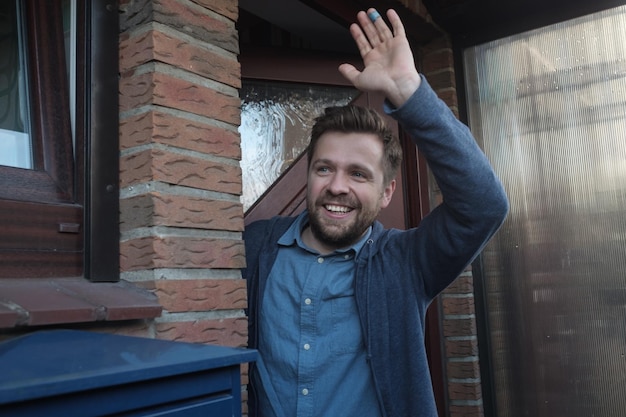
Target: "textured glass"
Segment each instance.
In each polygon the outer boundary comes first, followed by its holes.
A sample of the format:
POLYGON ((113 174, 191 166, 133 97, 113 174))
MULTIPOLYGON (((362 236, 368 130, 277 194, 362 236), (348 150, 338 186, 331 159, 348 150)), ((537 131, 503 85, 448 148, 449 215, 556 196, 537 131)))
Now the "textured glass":
POLYGON ((241 91, 242 105, 241 125, 239 129, 242 143, 242 159, 241 163, 243 187, 242 203, 246 211, 297 158, 305 149, 309 141, 309 133, 315 117, 319 116, 327 106, 348 105, 356 95, 356 90, 350 88, 315 86, 287 83, 246 81, 241 91))
POLYGON ((28 104, 26 90, 26 68, 24 62, 23 47, 17 9, 15 0, 0 2, 0 165, 22 168, 32 168, 32 162, 31 145, 29 131, 28 104))
POLYGON ((511 213, 504 226, 485 250, 482 281, 488 318, 487 331, 497 417, 504 417, 618 417, 626 415, 626 7, 614 9, 471 48, 464 54, 471 127, 505 185, 511 202, 511 213))

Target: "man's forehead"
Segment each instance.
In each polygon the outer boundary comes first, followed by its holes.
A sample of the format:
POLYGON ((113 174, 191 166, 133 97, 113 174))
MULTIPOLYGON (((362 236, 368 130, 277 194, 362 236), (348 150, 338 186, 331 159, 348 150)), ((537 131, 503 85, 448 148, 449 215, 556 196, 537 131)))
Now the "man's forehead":
POLYGON ((339 133, 336 135, 330 135, 321 137, 312 156, 311 163, 314 164, 325 163, 340 164, 354 166, 364 165, 365 166, 374 165, 381 167, 383 155, 383 147, 382 143, 376 135, 371 133, 339 133))

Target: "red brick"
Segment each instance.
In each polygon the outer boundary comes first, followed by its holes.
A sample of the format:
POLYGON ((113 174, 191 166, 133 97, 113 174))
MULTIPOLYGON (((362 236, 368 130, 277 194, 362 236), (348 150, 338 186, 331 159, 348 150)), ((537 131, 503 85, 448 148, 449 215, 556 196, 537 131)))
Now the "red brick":
POLYGON ((475 379, 480 378, 480 367, 477 361, 467 361, 459 362, 456 361, 452 362, 447 362, 447 377, 453 379, 475 379))
POLYGON ((450 417, 484 417, 484 412, 482 404, 478 404, 476 405, 465 405, 461 406, 457 405, 450 405, 449 408, 450 413, 450 417))
POLYGON ((244 245, 242 240, 221 239, 174 236, 158 237, 152 236, 122 242, 120 246, 121 255, 120 262, 122 271, 162 268, 224 268, 237 269, 245 267, 244 245))
POLYGON ((120 230, 123 232, 142 227, 151 227, 157 225, 154 219, 154 204, 152 194, 145 194, 137 196, 123 199, 120 200, 120 230))
POLYGON ((218 320, 198 320, 187 322, 165 322, 157 323, 155 327, 156 333, 158 339, 181 341, 195 343, 215 344, 236 347, 243 347, 247 345, 247 318, 226 318, 218 320))
POLYGON ((476 401, 482 398, 481 386, 479 382, 471 383, 461 383, 449 382, 448 385, 449 398, 452 400, 476 401))
POLYGON ((428 56, 429 54, 436 53, 442 50, 451 50, 452 46, 451 41, 448 36, 444 35, 432 40, 426 44, 420 46, 419 49, 423 56, 428 56))
POLYGON ((217 19, 207 13, 201 13, 194 7, 187 7, 187 3, 180 2, 175 0, 160 0, 154 2, 154 20, 158 22, 187 34, 195 38, 217 46, 234 53, 238 53, 239 49, 238 34, 234 22, 222 19, 217 19))
POLYGON ((241 381, 244 386, 248 384, 249 378, 249 365, 248 363, 245 363, 241 364, 241 381))
POLYGON ((121 73, 125 73, 144 63, 156 60, 154 49, 154 40, 153 31, 149 31, 133 36, 127 32, 120 36, 119 51, 119 68, 121 73))
POLYGON ((478 347, 478 343, 476 339, 464 340, 450 340, 445 340, 445 345, 446 357, 451 358, 455 358, 473 356, 477 356, 479 353, 478 347))
POLYGON ((209 79, 217 81, 236 88, 241 88, 241 70, 240 65, 235 55, 230 57, 223 54, 219 54, 205 48, 190 44, 183 40, 157 31, 149 31, 136 36, 126 37, 120 44, 120 72, 125 72, 142 64, 153 61, 163 62, 209 79))
POLYGON ((462 275, 455 280, 445 291, 445 294, 472 294, 474 289, 473 286, 473 277, 470 275, 462 275))
POLYGON ((454 69, 454 63, 453 54, 451 49, 441 49, 428 54, 423 57, 421 70, 427 78, 431 73, 432 73, 447 69, 454 69))
POLYGON ((167 195, 159 193, 151 193, 120 200, 120 227, 123 232, 140 227, 163 226, 179 227, 216 230, 243 231, 243 206, 239 203, 217 200, 207 200, 193 197, 176 195, 167 195))
POLYGON ((444 315, 469 315, 475 313, 474 296, 456 297, 445 296, 441 298, 444 315))
POLYGON ((237 21, 239 8, 237 7, 238 3, 237 1, 229 0, 190 0, 194 2, 234 21, 237 21))
POLYGON ((147 149, 147 150, 122 157, 120 161, 120 186, 124 187, 139 183, 154 181, 161 181, 166 183, 207 190, 227 193, 240 196, 242 190, 241 175, 241 169, 239 165, 224 164, 187 155, 169 152, 158 149, 147 149))
POLYGON ((428 81, 431 87, 436 91, 443 90, 451 88, 456 88, 455 73, 453 69, 448 69, 437 72, 432 73, 427 76, 428 81))
POLYGON ((240 99, 201 85, 160 73, 155 72, 136 75, 131 73, 124 74, 120 82, 120 110, 125 111, 148 105, 157 105, 180 110, 226 122, 236 126, 240 125, 240 99))
POLYGON ((225 279, 221 280, 205 279, 198 280, 159 280, 155 281, 156 289, 156 293, 163 308, 169 312, 179 312, 238 309, 243 309, 247 307, 246 286, 246 281, 242 279, 225 279))
POLYGON ((443 337, 467 336, 471 336, 476 335, 476 325, 475 320, 471 318, 465 319, 443 319, 443 337))
MULTIPOLYGON (((122 32, 156 22, 170 27, 175 30, 237 54, 239 49, 237 32, 235 24, 238 13, 237 2, 230 0, 210 0, 215 4, 211 9, 217 13, 212 13, 202 10, 202 6, 187 2, 178 0, 120 0, 120 28, 122 32), (221 18, 215 15, 223 14, 227 18, 221 18)), ((209 3, 204 0, 201 3, 209 3)))
POLYGON ((237 160, 241 160, 241 140, 238 132, 210 125, 194 120, 178 117, 157 111, 148 111, 120 121, 120 145, 122 150, 146 144, 155 143, 172 146, 178 148, 187 149, 203 153, 237 160))

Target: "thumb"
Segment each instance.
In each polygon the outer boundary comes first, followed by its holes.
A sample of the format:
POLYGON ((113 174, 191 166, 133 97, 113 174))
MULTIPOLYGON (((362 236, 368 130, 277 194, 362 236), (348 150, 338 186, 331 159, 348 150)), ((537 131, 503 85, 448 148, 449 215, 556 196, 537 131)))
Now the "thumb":
POLYGON ((354 85, 356 80, 360 74, 361 72, 354 67, 352 64, 344 63, 345 64, 341 64, 338 68, 339 72, 349 81, 354 85))

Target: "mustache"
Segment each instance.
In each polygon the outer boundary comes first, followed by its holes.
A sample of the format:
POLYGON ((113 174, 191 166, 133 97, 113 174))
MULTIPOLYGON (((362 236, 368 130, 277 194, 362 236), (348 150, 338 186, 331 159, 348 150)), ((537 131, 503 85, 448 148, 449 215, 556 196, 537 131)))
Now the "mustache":
POLYGON ((329 205, 337 205, 344 206, 352 208, 361 208, 361 203, 357 200, 348 196, 335 196, 331 195, 327 192, 326 194, 321 196, 315 201, 318 206, 329 205))

